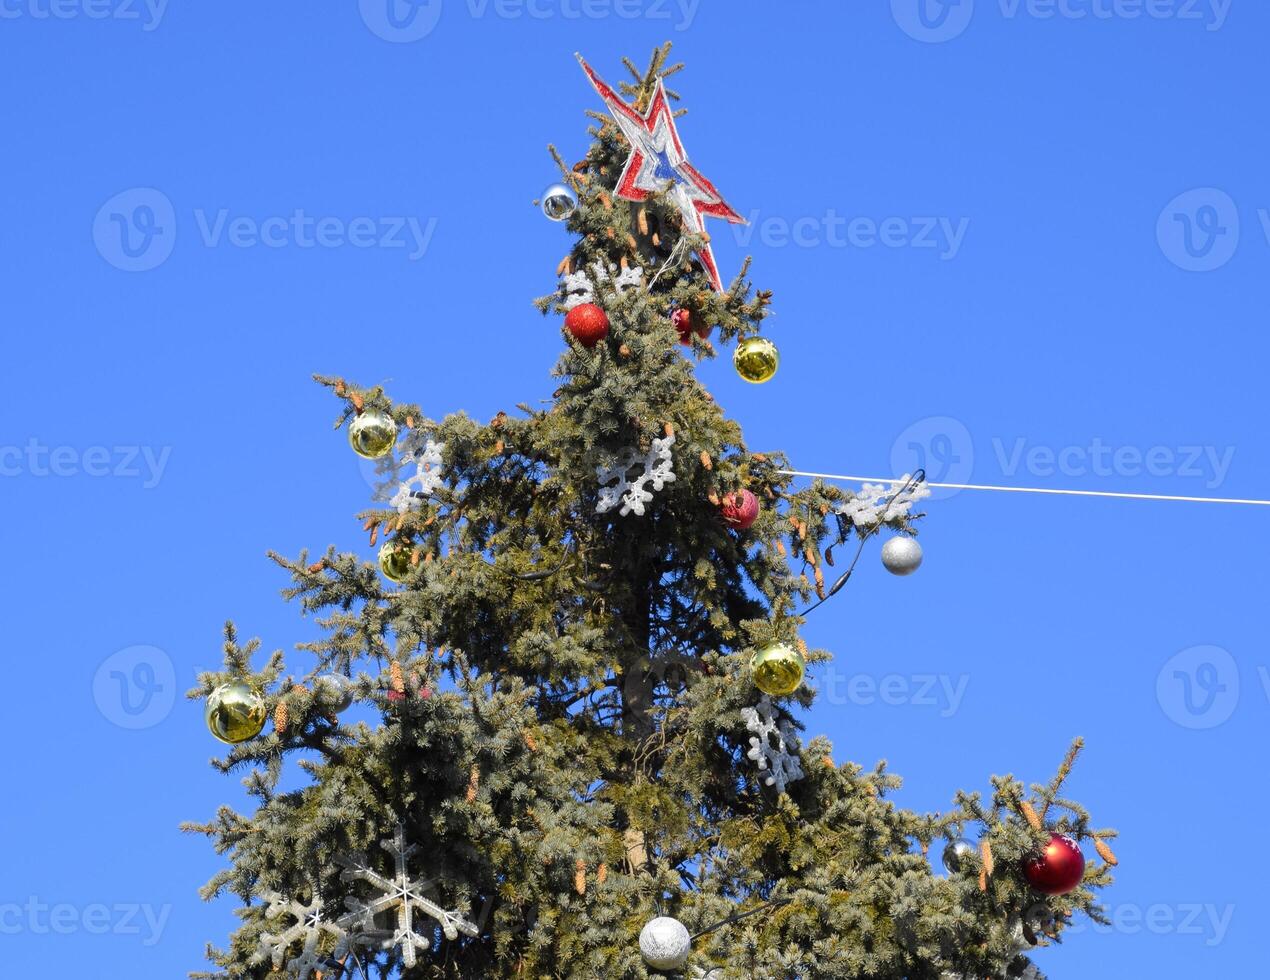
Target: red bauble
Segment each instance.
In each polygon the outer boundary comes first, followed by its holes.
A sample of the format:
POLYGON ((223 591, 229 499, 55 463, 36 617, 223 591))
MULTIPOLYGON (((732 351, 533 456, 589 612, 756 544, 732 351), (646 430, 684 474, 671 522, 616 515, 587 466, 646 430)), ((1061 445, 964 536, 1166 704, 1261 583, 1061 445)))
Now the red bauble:
POLYGON ((592 348, 608 335, 610 326, 608 318, 604 310, 595 304, 585 303, 575 307, 567 314, 565 322, 566 327, 574 338, 585 347, 592 348))
POLYGON ((679 334, 681 344, 691 346, 691 335, 694 331, 703 340, 709 337, 711 328, 703 322, 697 314, 688 308, 680 307, 672 311, 671 317, 673 325, 679 334))
POLYGON ((730 526, 738 530, 746 530, 751 527, 759 515, 760 505, 756 496, 750 490, 743 490, 738 494, 727 494, 722 501, 722 513, 725 520, 730 526))
POLYGON ((1083 877, 1085 862, 1083 855, 1076 841, 1067 835, 1053 834, 1049 843, 1040 855, 1026 862, 1023 869, 1025 877, 1031 886, 1041 893, 1049 895, 1060 895, 1068 893, 1078 886, 1083 877))

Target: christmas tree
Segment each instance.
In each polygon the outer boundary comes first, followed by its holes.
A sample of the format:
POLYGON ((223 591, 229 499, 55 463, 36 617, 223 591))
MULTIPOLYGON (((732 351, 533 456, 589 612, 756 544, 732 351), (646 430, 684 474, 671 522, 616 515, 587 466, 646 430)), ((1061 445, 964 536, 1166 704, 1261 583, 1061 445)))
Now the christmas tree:
POLYGON ((926 494, 920 473, 855 492, 818 482, 798 489, 780 452, 756 453, 695 377, 694 364, 730 344, 743 377, 762 382, 777 368, 776 349, 760 332, 772 294, 751 289, 746 268, 725 288, 712 255, 703 218, 741 219, 686 158, 676 130, 666 46, 617 91, 582 63, 610 114, 596 113, 586 158, 571 167, 552 149, 563 178, 539 203, 576 236, 540 311, 565 320, 555 400, 479 423, 459 412, 434 422, 419 407, 337 378, 318 378, 337 395, 354 450, 377 461, 383 484, 376 506, 358 516, 379 562, 331 548, 321 558, 272 556, 293 578, 285 594, 321 619, 323 639, 300 645, 302 668, 275 653, 262 664, 227 626, 224 671, 203 675, 192 697, 206 700, 209 727, 231 747, 219 770, 244 770, 255 813, 223 808, 211 823, 186 828, 208 835, 230 863, 205 886, 204 896, 238 895, 242 924, 202 977, 600 978, 995 978, 1039 975, 1026 953, 1058 940, 1075 912, 1101 919, 1094 892, 1110 882, 1111 836, 1062 793, 1079 741, 1046 785, 994 776, 989 794, 961 792, 942 814, 909 813, 887 800, 900 781, 884 769, 837 762, 825 738, 802 739, 799 716, 816 698, 803 669, 831 658, 798 638, 806 613, 842 589, 863 548, 887 531, 891 570, 910 572, 919 560, 914 507, 926 494))

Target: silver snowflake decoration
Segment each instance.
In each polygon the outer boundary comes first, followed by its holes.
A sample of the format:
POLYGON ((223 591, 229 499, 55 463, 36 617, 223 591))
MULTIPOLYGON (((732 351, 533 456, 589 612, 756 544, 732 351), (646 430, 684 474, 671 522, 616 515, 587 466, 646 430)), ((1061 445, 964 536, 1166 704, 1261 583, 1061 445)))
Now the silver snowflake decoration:
POLYGON ((561 288, 564 297, 560 305, 566 310, 570 310, 582 304, 594 302, 596 289, 599 283, 610 283, 618 296, 622 295, 629 289, 638 289, 643 287, 644 282, 643 269, 639 267, 631 267, 620 270, 614 266, 604 264, 600 259, 592 264, 590 272, 584 269, 564 276, 561 288))
POLYGON ((653 491, 661 491, 667 483, 676 481, 673 469, 672 449, 676 437, 672 434, 663 438, 654 439, 650 451, 642 454, 634 449, 627 449, 609 465, 597 467, 600 489, 596 512, 602 515, 621 504, 620 515, 625 516, 632 512, 643 517, 646 504, 653 499, 653 491), (629 478, 630 471, 637 467, 641 470, 634 480, 629 478))
POLYGON ((340 857, 335 860, 345 868, 341 876, 343 882, 365 882, 381 894, 368 902, 352 897, 345 899, 349 912, 339 920, 339 925, 353 933, 358 943, 377 944, 384 950, 400 949, 403 966, 411 968, 417 965, 417 951, 429 952, 432 947, 431 929, 424 935, 416 930, 416 916, 421 914, 439 923, 446 938, 452 941, 461 933, 473 938, 480 935, 479 927, 458 913, 446 910, 425 896, 434 883, 430 880, 414 880, 409 876, 408 860, 417 850, 416 845, 406 845, 404 828, 398 824, 394 839, 380 845, 392 855, 395 863, 394 878, 387 878, 375 871, 366 861, 340 857), (391 912, 395 918, 395 926, 387 930, 376 925, 375 916, 391 912))
POLYGON ((390 501, 400 514, 405 514, 413 509, 418 509, 426 498, 432 496, 442 484, 444 470, 442 456, 445 444, 428 439, 422 447, 409 448, 401 457, 400 464, 403 471, 412 465, 416 468, 414 475, 400 483, 397 491, 390 501))
POLYGON ((280 933, 265 933, 261 935, 260 947, 251 962, 259 964, 270 958, 274 971, 281 969, 285 960, 287 971, 298 980, 308 980, 328 957, 318 951, 324 932, 337 940, 333 956, 341 960, 348 952, 349 938, 338 923, 324 920, 322 898, 314 888, 312 901, 306 905, 271 891, 262 893, 262 898, 269 903, 265 918, 272 919, 288 916, 297 921, 280 933), (302 943, 301 953, 287 961, 287 954, 296 942, 302 943))
POLYGON ((775 786, 778 792, 785 792, 788 783, 801 779, 804 775, 797 752, 798 742, 792 724, 788 718, 782 718, 778 723, 776 710, 767 695, 763 695, 755 707, 741 709, 741 713, 750 732, 754 733, 750 739, 751 748, 747 754, 748 758, 756 762, 760 771, 768 774, 763 778, 764 785, 775 786))
POLYGON ((930 496, 931 490, 924 481, 910 483, 911 475, 905 474, 902 478, 891 482, 890 486, 866 483, 853 498, 835 506, 835 512, 848 519, 858 527, 866 529, 907 516, 915 503, 930 496))

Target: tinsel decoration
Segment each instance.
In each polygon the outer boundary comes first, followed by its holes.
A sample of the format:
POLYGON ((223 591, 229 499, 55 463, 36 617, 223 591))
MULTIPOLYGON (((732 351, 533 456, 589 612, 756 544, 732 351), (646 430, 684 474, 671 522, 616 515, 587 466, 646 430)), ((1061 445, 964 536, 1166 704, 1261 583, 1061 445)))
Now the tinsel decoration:
POLYGON ((835 512, 856 526, 867 531, 881 524, 909 516, 914 504, 930 496, 931 490, 924 480, 914 480, 909 473, 899 479, 891 482, 890 486, 867 483, 850 499, 834 507, 835 512))
POLYGON ((400 483, 397 491, 390 502, 401 515, 422 507, 426 499, 434 495, 442 484, 444 472, 442 453, 445 447, 445 443, 437 443, 429 438, 421 445, 407 441, 407 448, 399 460, 403 469, 414 465, 416 473, 400 483))

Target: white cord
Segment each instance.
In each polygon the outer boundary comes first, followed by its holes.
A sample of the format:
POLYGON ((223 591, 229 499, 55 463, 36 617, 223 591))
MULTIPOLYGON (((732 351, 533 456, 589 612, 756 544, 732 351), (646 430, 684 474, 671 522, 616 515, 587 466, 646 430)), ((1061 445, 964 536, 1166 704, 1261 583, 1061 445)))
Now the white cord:
MULTIPOLYGON (((942 483, 927 482, 926 486, 938 488, 1063 495, 1131 499, 1270 506, 1270 500, 1186 496, 1101 491, 1066 489, 942 483)), ((858 483, 888 484, 894 482, 894 478, 874 478, 788 470, 780 470, 781 474, 786 475, 858 483)))

